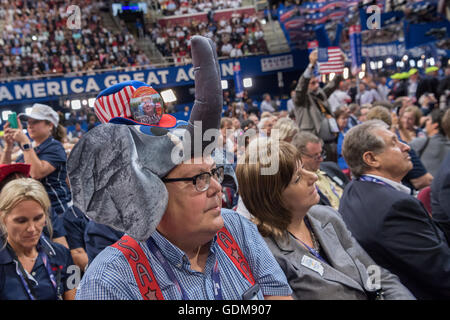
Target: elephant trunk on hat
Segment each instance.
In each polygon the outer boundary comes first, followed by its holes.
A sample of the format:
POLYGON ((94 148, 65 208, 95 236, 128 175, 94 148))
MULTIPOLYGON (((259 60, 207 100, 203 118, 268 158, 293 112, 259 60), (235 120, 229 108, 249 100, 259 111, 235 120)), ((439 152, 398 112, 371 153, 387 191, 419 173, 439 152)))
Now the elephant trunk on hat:
POLYGON ((186 148, 182 140, 191 134, 191 143, 199 120, 201 121, 202 133, 209 129, 219 129, 222 106, 222 95, 218 62, 214 43, 209 39, 196 35, 191 41, 193 62, 195 73, 195 85, 196 91, 194 107, 189 122, 177 120, 174 126, 136 124, 132 122, 128 124, 110 122, 99 125, 84 135, 71 152, 67 166, 73 193, 74 205, 80 208, 91 219, 98 223, 107 225, 128 234, 137 240, 145 240, 154 232, 166 210, 169 199, 167 189, 161 179, 182 162, 182 158, 197 156, 192 153, 193 148, 186 148), (174 151, 181 156, 173 158, 174 151))
MULTIPOLYGON (((192 149, 194 145, 194 136, 197 138, 197 132, 194 134, 194 129, 197 124, 201 124, 202 152, 209 142, 203 140, 203 135, 209 129, 218 129, 220 126, 220 122, 223 104, 223 98, 221 84, 220 70, 217 57, 216 47, 213 41, 209 39, 201 41, 202 37, 198 36, 193 36, 191 43, 191 48, 195 79, 195 102, 190 117, 188 130, 191 135, 192 149)), ((212 142, 217 144, 217 141, 212 142)))

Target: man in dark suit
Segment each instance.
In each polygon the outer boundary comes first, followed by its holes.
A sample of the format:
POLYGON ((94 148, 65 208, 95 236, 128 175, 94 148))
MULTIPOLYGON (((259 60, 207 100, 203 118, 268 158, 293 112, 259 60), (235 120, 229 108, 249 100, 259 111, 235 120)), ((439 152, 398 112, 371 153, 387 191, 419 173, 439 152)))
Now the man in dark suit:
POLYGON ((450 241, 450 151, 444 160, 433 181, 431 188, 431 203, 433 219, 439 226, 444 232, 447 238, 447 241, 450 241))
POLYGON ((345 137, 343 148, 344 157, 356 179, 348 184, 341 199, 339 210, 349 229, 361 245, 378 264, 396 274, 404 285, 419 299, 435 299, 450 298, 450 248, 444 234, 431 219, 421 202, 409 194, 408 188, 401 184, 401 180, 412 167, 409 154, 410 146, 399 141, 396 135, 387 129, 387 125, 379 120, 371 120, 349 130, 345 137))

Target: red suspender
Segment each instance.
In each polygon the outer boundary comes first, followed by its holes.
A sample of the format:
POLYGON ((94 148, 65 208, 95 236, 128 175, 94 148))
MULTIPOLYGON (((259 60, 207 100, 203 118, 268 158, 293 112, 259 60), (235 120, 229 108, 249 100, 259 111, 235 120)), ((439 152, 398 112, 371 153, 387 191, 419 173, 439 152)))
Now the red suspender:
POLYGON ((111 246, 121 251, 126 258, 131 268, 143 299, 146 300, 164 300, 161 290, 153 273, 147 258, 137 241, 126 235, 111 246))
POLYGON ((248 263, 243 254, 240 248, 237 243, 229 232, 224 226, 217 234, 217 241, 219 245, 233 263, 252 286, 256 283, 250 269, 248 263))
MULTIPOLYGON (((142 296, 144 300, 164 300, 161 290, 153 273, 151 267, 145 254, 137 241, 129 236, 125 235, 121 239, 111 246, 121 251, 124 255, 129 263, 142 296)), ((237 268, 253 287, 255 281, 247 261, 237 243, 229 232, 224 226, 217 234, 217 241, 219 245, 237 268)))

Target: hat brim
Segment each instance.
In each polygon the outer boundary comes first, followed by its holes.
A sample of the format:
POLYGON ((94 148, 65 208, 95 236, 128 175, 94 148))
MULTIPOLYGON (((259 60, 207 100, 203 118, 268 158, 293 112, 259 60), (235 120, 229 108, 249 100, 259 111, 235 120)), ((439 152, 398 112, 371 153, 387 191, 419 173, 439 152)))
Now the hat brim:
POLYGON ((49 118, 44 117, 40 117, 40 116, 34 114, 30 115, 24 113, 20 113, 18 116, 18 118, 22 121, 28 121, 29 118, 36 120, 45 120, 51 122, 53 125, 58 126, 53 121, 48 119, 49 118))
POLYGON ((172 128, 176 126, 177 120, 174 116, 167 114, 163 114, 158 124, 153 125, 142 123, 139 122, 132 119, 121 117, 115 117, 111 119, 110 119, 109 123, 119 124, 134 125, 140 125, 157 127, 168 128, 172 128))
POLYGON ((0 182, 2 181, 8 176, 13 173, 22 173, 28 177, 30 171, 31 165, 22 163, 18 163, 14 164, 0 165, 0 182))

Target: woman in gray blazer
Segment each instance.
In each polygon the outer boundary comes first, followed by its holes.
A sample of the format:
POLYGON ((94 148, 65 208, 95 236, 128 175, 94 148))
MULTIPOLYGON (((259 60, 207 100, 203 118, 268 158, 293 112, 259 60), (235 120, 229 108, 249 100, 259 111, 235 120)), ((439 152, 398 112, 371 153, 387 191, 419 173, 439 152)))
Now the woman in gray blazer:
POLYGON ((283 141, 275 142, 267 138, 259 138, 251 142, 247 150, 244 163, 239 163, 236 171, 239 184, 239 192, 246 207, 253 214, 252 218, 284 272, 294 293, 293 298, 301 299, 414 299, 413 295, 400 282, 397 276, 378 266, 354 239, 346 227, 338 212, 330 207, 316 205, 320 198, 315 187, 316 175, 304 169, 299 154, 294 146, 283 141))

